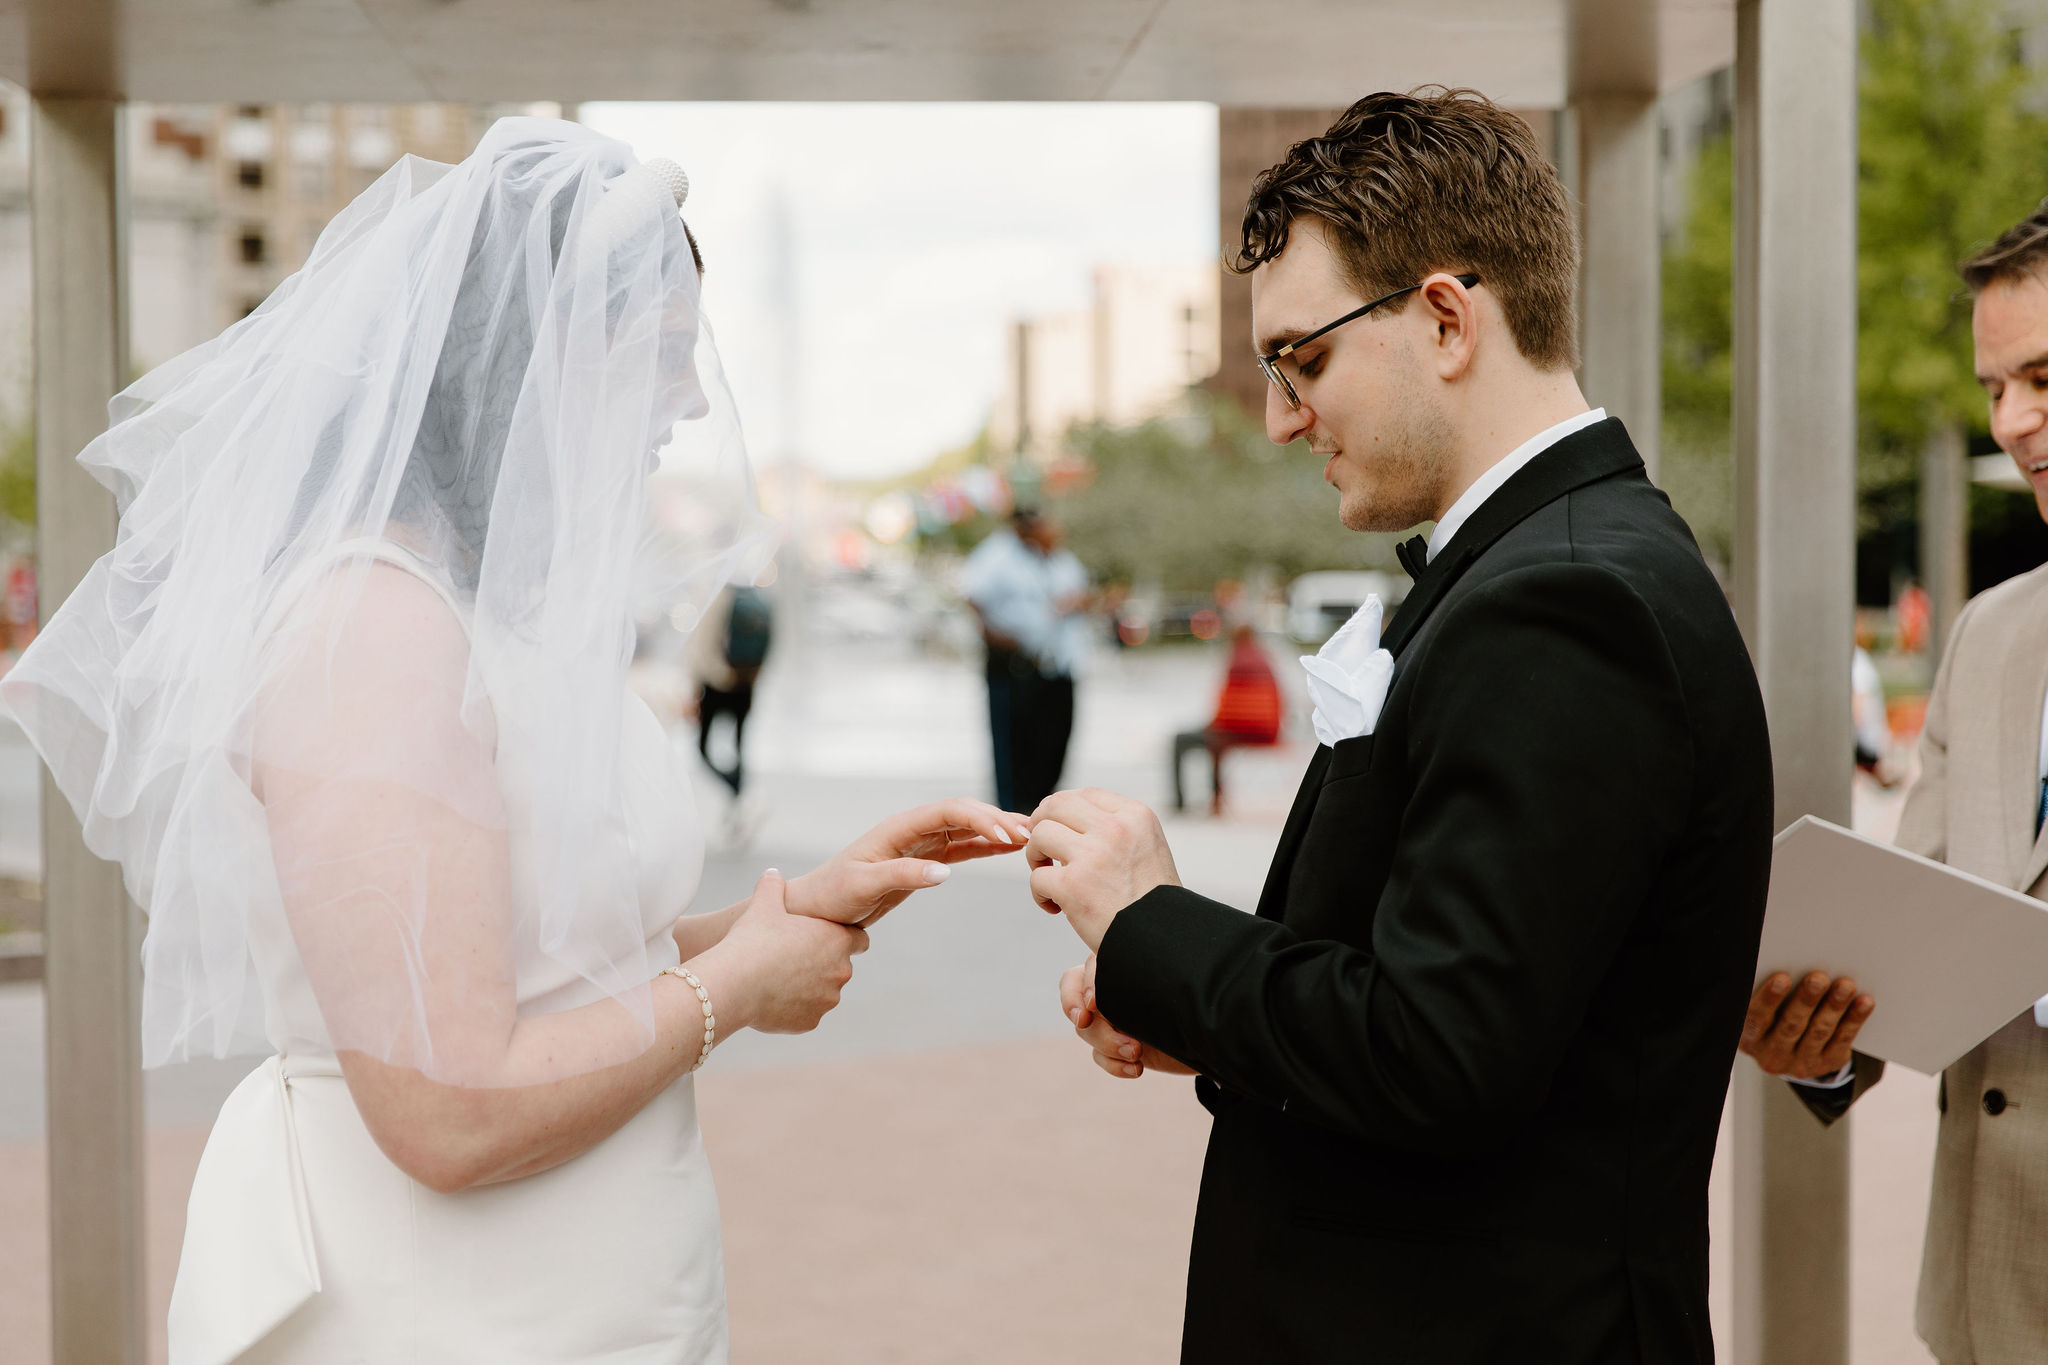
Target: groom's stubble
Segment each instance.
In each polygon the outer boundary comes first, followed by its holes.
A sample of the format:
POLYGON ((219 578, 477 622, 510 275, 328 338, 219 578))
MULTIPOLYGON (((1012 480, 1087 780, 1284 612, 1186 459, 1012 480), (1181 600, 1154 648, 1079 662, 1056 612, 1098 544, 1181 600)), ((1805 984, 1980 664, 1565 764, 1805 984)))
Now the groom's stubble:
POLYGON ((1442 407, 1442 397, 1407 371, 1384 396, 1386 414, 1362 449, 1348 448, 1343 459, 1356 471, 1340 490, 1339 519, 1347 529, 1360 532, 1401 532, 1438 517, 1444 509, 1446 488, 1453 465, 1454 436, 1452 423, 1442 407))

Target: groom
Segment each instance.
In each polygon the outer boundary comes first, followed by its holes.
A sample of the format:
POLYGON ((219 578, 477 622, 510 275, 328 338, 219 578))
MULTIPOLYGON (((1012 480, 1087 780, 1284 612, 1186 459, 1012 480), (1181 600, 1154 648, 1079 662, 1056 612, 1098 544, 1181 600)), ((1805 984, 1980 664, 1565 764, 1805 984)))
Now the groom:
POLYGON ((1246 212, 1239 269, 1250 272, 1270 437, 1323 458, 1347 528, 1380 532, 1436 523, 1402 548, 1417 582, 1376 651, 1365 621, 1326 651, 1317 676, 1319 746, 1293 806, 1254 918, 1181 887, 1156 817, 1140 804, 1099 790, 1056 793, 1037 810, 1029 849, 1034 897, 1064 914, 1095 954, 1063 982, 1063 1004, 1111 1074, 1189 1070, 1214 1121, 1196 1216, 1182 1349, 1185 1362, 1707 1362, 1707 1185, 1720 1111, 1752 981, 1768 875, 1773 803, 1765 718, 1752 669, 1720 589, 1617 421, 1589 411, 1573 379, 1576 242, 1570 201, 1522 122, 1471 91, 1369 96, 1259 179, 1246 212))

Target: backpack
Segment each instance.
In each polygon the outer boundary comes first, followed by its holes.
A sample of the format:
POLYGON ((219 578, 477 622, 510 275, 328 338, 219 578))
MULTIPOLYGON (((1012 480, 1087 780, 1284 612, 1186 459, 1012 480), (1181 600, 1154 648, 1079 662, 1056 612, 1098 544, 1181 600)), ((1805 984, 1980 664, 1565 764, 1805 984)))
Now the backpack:
POLYGON ((757 587, 736 587, 733 592, 725 646, 726 662, 742 675, 758 670, 766 659, 771 635, 772 612, 767 598, 757 587))

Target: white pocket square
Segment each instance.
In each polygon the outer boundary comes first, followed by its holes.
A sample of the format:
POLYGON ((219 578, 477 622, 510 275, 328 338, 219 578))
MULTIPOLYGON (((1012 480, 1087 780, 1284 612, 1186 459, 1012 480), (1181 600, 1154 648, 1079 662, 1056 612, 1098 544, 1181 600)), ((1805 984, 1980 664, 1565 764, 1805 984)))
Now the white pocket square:
POLYGON ((1384 609, 1380 598, 1373 593, 1315 655, 1301 657, 1313 710, 1312 726, 1320 744, 1333 746, 1340 741, 1373 733, 1391 680, 1395 661, 1389 651, 1378 646, 1384 609))

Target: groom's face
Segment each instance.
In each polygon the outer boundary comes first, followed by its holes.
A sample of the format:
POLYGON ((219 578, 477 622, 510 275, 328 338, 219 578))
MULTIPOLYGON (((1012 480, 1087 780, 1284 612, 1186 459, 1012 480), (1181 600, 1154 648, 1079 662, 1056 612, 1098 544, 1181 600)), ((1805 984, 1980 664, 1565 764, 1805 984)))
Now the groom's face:
MULTIPOLYGON (((1292 409, 1276 386, 1267 386, 1266 419, 1269 438, 1283 447, 1302 439, 1323 463, 1323 477, 1339 491, 1339 517, 1350 530, 1401 531, 1439 515, 1449 471, 1450 428, 1424 367, 1423 339, 1416 331, 1431 326, 1417 308, 1390 308, 1342 325, 1277 362, 1293 384, 1301 406, 1292 409)), ((1289 225, 1288 246, 1252 273, 1254 345, 1266 355, 1363 305, 1366 301, 1349 281, 1325 226, 1315 218, 1295 218, 1289 225)))

